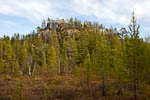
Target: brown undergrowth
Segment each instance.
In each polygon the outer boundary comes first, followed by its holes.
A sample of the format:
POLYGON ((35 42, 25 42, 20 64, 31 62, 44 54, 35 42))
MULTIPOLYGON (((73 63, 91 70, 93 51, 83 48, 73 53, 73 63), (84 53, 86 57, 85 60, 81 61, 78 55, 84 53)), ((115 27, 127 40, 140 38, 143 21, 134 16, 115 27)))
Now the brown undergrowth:
MULTIPOLYGON (((24 76, 18 77, 6 75, 0 76, 0 100, 132 100, 132 95, 127 94, 127 95, 118 96, 116 91, 115 88, 110 88, 106 87, 106 92, 107 92, 106 96, 102 97, 101 92, 101 82, 96 79, 96 78, 91 79, 89 86, 86 86, 86 84, 83 79, 81 83, 81 79, 79 76, 75 76, 71 74, 66 74, 64 75, 56 75, 56 76, 51 78, 50 75, 34 76, 35 77, 24 76)), ((142 99, 145 100, 147 99, 142 99)))

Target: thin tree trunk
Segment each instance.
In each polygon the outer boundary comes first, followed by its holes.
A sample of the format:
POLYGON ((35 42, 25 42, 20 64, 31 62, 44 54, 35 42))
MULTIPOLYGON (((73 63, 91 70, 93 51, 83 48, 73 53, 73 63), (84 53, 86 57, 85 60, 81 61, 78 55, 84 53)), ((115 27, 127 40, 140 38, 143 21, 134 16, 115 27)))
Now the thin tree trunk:
MULTIPOLYGON (((120 66, 119 71, 119 80, 118 84, 119 82, 118 87, 119 85, 118 93, 116 93, 120 96, 122 94, 121 83, 121 67, 123 67, 123 59, 122 55, 124 54, 121 55, 122 63, 120 66)), ((123 39, 123 33, 122 36, 122 42, 121 40, 122 44, 122 54, 124 52, 123 49, 123 42, 124 44, 123 39)))
POLYGON ((135 63, 136 59, 136 53, 135 49, 136 51, 135 45, 136 47, 135 43, 135 39, 134 41, 134 53, 133 64, 134 68, 133 66, 134 76, 134 100, 136 100, 136 61, 135 63))
POLYGON ((103 49, 102 52, 102 96, 105 96, 105 82, 104 69, 105 71, 104 66, 104 60, 103 49))
POLYGON ((29 73, 28 73, 30 77, 31 75, 31 65, 29 65, 29 73))
POLYGON ((32 60, 32 56, 29 56, 28 67, 28 72, 29 70, 28 75, 31 76, 31 70, 32 60))
POLYGON ((80 81, 80 85, 83 86, 83 66, 84 65, 80 64, 80 73, 81 77, 80 81))
POLYGON ((36 66, 36 61, 33 66, 32 77, 34 74, 36 66))
POLYGON ((62 72, 61 71, 60 64, 60 56, 58 59, 58 73, 62 72))

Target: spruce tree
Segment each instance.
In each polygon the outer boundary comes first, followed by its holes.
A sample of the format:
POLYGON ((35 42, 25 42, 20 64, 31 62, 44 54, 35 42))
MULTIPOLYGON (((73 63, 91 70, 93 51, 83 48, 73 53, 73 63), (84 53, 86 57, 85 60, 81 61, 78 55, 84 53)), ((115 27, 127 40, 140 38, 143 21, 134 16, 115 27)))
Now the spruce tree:
POLYGON ((102 82, 101 86, 102 88, 102 96, 105 96, 106 94, 106 90, 105 89, 106 85, 105 87, 106 75, 109 73, 106 73, 110 70, 109 65, 110 67, 109 62, 109 48, 107 44, 108 41, 106 40, 106 36, 102 33, 100 37, 98 48, 98 58, 96 59, 98 59, 97 63, 98 61, 99 71, 100 69, 100 73, 99 76, 100 74, 100 79, 102 82))
POLYGON ((137 48, 138 44, 136 43, 138 43, 139 35, 139 30, 140 26, 136 24, 136 20, 134 12, 133 12, 131 20, 131 24, 129 26, 129 30, 131 38, 132 48, 132 52, 133 54, 132 58, 133 62, 132 61, 133 66, 132 64, 133 74, 133 85, 134 91, 133 89, 134 96, 134 100, 138 99, 137 98, 137 93, 136 95, 137 91, 137 48))
POLYGON ((17 60, 14 65, 14 69, 13 74, 19 76, 17 75, 21 75, 20 74, 19 64, 17 60))
POLYGON ((67 52, 68 60, 68 64, 69 62, 68 67, 68 71, 70 72, 74 72, 75 70, 76 62, 77 48, 76 42, 74 36, 73 38, 69 38, 66 45, 67 52))
POLYGON ((57 68, 58 64, 57 59, 56 51, 54 47, 55 46, 49 46, 47 49, 47 55, 46 59, 47 63, 47 69, 50 74, 53 75, 56 73, 57 73, 58 69, 57 68))
POLYGON ((88 52, 87 55, 84 61, 84 67, 83 71, 85 78, 87 87, 88 85, 89 87, 89 83, 91 75, 91 65, 90 54, 88 52))

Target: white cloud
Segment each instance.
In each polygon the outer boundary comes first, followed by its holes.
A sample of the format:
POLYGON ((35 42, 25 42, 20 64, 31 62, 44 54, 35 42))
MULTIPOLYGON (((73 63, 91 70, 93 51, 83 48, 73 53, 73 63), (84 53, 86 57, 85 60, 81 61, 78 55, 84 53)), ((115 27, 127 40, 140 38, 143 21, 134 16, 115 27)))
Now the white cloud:
POLYGON ((112 22, 117 22, 123 24, 127 24, 128 22, 128 17, 131 16, 127 14, 130 12, 128 8, 130 7, 125 7, 130 5, 127 2, 128 1, 130 0, 126 0, 126 2, 125 2, 120 2, 120 0, 107 0, 103 1, 97 0, 74 0, 75 8, 72 9, 79 14, 84 15, 88 15, 88 16, 92 15, 97 17, 99 19, 106 19, 112 22), (124 4, 124 6, 119 5, 121 4, 124 4), (127 11, 126 12, 126 13, 123 12, 127 11))
POLYGON ((150 17, 150 12, 149 14, 150 8, 150 0, 146 0, 142 1, 143 0, 139 0, 134 6, 133 8, 135 11, 138 18, 149 17, 150 17))
POLYGON ((134 10, 138 18, 150 17, 150 12, 149 14, 150 8, 150 0, 60 0, 62 1, 58 0, 1 0, 0 3, 0 14, 4 14, 18 16, 22 17, 27 18, 33 21, 41 21, 42 19, 46 19, 47 17, 51 17, 53 18, 58 17, 63 18, 61 17, 66 17, 71 15, 90 16, 88 17, 94 16, 98 19, 101 20, 105 19, 113 23, 126 24, 128 24, 130 20, 129 19, 131 16, 132 11, 134 10), (67 10, 69 11, 64 11, 67 10))
POLYGON ((14 16, 18 16, 22 17, 27 18, 33 21, 42 20, 42 19, 47 17, 49 15, 53 13, 51 9, 51 4, 46 1, 45 2, 41 0, 31 0, 33 1, 29 0, 6 0, 4 1, 0 1, 0 5, 3 5, 1 6, 0 7, 0 12, 1 14, 5 14, 14 16))
POLYGON ((75 5, 76 7, 74 8, 76 12, 82 15, 93 15, 100 19, 105 19, 111 21, 112 23, 116 22, 115 23, 125 24, 129 24, 130 19, 131 15, 131 14, 134 10, 135 12, 138 17, 136 18, 141 18, 149 16, 150 18, 150 12, 149 14, 150 8, 150 0, 74 0, 76 5, 75 5))

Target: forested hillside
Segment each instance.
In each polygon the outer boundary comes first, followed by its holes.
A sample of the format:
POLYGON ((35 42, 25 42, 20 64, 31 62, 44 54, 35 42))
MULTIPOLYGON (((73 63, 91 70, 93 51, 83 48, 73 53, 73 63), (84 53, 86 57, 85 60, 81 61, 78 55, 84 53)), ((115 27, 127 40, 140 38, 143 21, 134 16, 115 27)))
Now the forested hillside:
POLYGON ((1 86, 0 87, 0 96, 1 100, 69 100, 102 100, 149 100, 150 96, 150 43, 149 38, 144 39, 139 37, 139 26, 136 22, 135 14, 133 14, 131 19, 131 23, 127 29, 123 27, 120 29, 113 28, 107 29, 101 24, 86 21, 82 22, 79 20, 70 18, 69 20, 54 20, 48 19, 47 21, 43 20, 41 27, 37 27, 37 30, 32 32, 31 34, 25 35, 16 34, 12 37, 6 36, 0 38, 0 82, 1 86), (41 96, 38 98, 34 97, 36 91, 39 91, 38 96, 41 96), (12 89, 8 89, 9 86, 16 87, 12 89), (43 90, 32 90, 37 88, 37 87, 43 90), (6 82, 6 85, 2 84, 6 82), (31 85, 27 84, 31 82, 31 85), (32 87, 31 89, 27 88, 32 87))

